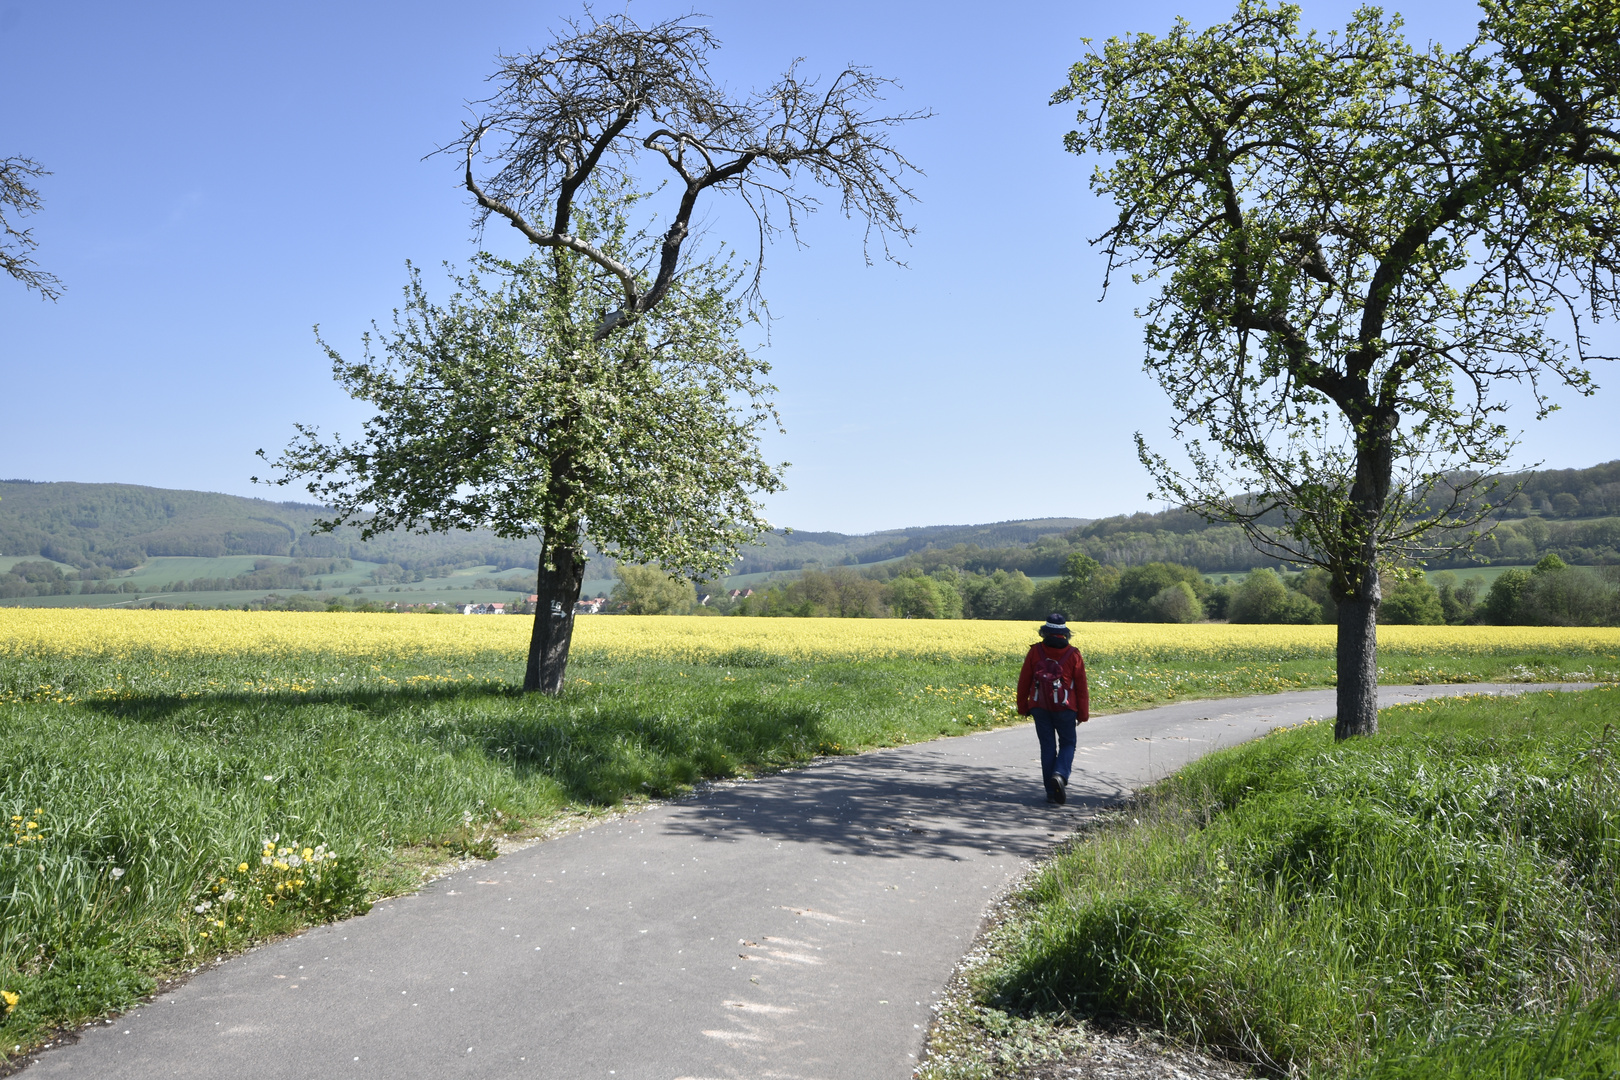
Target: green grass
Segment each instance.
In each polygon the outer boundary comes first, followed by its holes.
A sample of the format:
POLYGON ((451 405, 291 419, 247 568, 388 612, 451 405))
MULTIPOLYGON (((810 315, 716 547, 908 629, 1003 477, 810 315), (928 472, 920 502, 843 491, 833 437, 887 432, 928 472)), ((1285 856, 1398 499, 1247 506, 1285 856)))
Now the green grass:
MULTIPOLYGON (((214 558, 188 557, 156 557, 113 581, 127 582, 144 591, 133 594, 79 594, 9 599, 4 603, 14 606, 45 607, 122 607, 145 606, 153 601, 178 607, 190 604, 206 608, 235 607, 262 599, 272 592, 285 596, 300 590, 245 590, 161 592, 164 585, 201 578, 227 578, 252 572, 259 561, 292 562, 290 558, 255 556, 226 556, 214 558)), ((517 576, 510 569, 499 573, 490 565, 457 569, 446 576, 400 586, 399 591, 370 583, 370 573, 380 564, 355 560, 350 570, 335 574, 311 576, 310 582, 320 581, 320 593, 381 603, 440 604, 507 602, 523 590, 476 588, 474 584, 480 578, 517 576), (350 588, 361 588, 361 594, 349 594, 350 588)))
POLYGON ((1606 688, 1585 693, 1466 699, 1385 709, 1378 737, 1335 745, 1328 725, 1309 725, 1208 757, 1164 782, 1050 863, 1035 880, 1020 914, 1004 926, 976 982, 981 1009, 1047 1020, 1056 1032, 1073 1017, 1144 1025, 1239 1056, 1277 1074, 1382 1078, 1612 1076, 1620 1055, 1620 764, 1615 761, 1620 692, 1606 688))
MULTIPOLYGON (((762 653, 732 656, 718 664, 612 663, 581 649, 560 700, 517 694, 522 657, 493 653, 448 667, 432 656, 415 664, 335 662, 315 655, 268 659, 225 655, 188 661, 137 655, 68 661, 13 656, 0 663, 0 822, 36 823, 43 839, 0 849, 0 989, 21 995, 0 1026, 0 1054, 38 1042, 49 1029, 127 1006, 161 975, 264 938, 364 908, 370 900, 416 887, 424 868, 458 853, 488 853, 490 839, 546 829, 564 817, 685 791, 700 780, 758 774, 837 754, 964 733, 1007 721, 1016 665, 937 662, 786 663, 762 653), (261 879, 260 843, 271 836, 312 848, 323 843, 340 857, 319 880, 261 879), (268 890, 277 904, 243 902, 268 890)), ((1133 708, 1166 700, 1331 685, 1331 660, 1279 657, 1193 663, 1097 656, 1093 665, 1095 709, 1133 708)), ((1386 654, 1386 669, 1395 681, 1446 672, 1483 678, 1515 672, 1544 677, 1595 669, 1613 679, 1620 662, 1601 656, 1512 655, 1445 662, 1386 654)))
POLYGON ((316 921, 363 909, 370 899, 416 887, 423 867, 457 853, 488 853, 489 840, 639 798, 674 795, 703 779, 765 773, 825 755, 961 733, 990 725, 992 711, 923 689, 945 680, 1005 680, 1007 672, 920 664, 788 665, 749 669, 648 663, 607 667, 585 656, 575 664, 561 700, 516 694, 517 659, 499 655, 459 668, 336 666, 307 657, 279 663, 225 657, 188 664, 174 661, 12 662, 0 671, 0 701, 47 682, 71 694, 109 685, 123 688, 115 699, 68 704, 39 700, 0 704, 0 818, 44 839, 0 848, 0 989, 21 995, 0 1027, 2 1051, 38 1043, 49 1029, 127 1006, 165 972, 316 921), (329 881, 278 896, 274 908, 251 902, 263 839, 280 836, 278 846, 326 844, 342 858, 329 881), (249 679, 266 690, 243 691, 249 679))
POLYGON ((158 588, 172 583, 200 578, 227 578, 253 572, 261 558, 279 563, 292 563, 292 558, 245 556, 200 557, 178 557, 168 556, 151 558, 117 580, 130 580, 145 589, 158 588))

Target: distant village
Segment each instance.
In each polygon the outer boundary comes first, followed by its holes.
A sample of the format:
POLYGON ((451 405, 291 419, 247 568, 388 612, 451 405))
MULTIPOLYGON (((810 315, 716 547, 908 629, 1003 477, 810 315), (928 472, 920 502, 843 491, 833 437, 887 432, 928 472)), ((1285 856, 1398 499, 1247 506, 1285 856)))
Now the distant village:
MULTIPOLYGON (((509 613, 508 605, 503 602, 461 604, 453 606, 456 613, 466 615, 503 615, 509 613)), ((580 599, 575 603, 574 615, 585 615, 602 614, 609 601, 606 596, 580 599)), ((754 595, 754 589, 731 589, 726 595, 729 600, 734 601, 754 595)), ((712 598, 711 594, 698 594, 697 603, 701 606, 707 606, 712 598)), ((531 611, 539 599, 537 594, 529 594, 525 601, 531 611)))

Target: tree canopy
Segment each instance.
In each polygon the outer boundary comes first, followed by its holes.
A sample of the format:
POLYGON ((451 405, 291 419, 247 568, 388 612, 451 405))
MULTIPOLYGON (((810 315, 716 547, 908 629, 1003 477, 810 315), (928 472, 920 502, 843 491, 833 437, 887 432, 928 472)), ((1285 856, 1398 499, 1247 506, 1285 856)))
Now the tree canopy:
POLYGON ((1467 480, 1503 463, 1513 450, 1500 383, 1528 384, 1546 415, 1548 381, 1591 393, 1592 323, 1613 313, 1620 249, 1620 7, 1577 0, 1483 1, 1479 35, 1459 51, 1413 49, 1378 8, 1360 9, 1341 35, 1302 30, 1297 7, 1242 0, 1232 20, 1199 32, 1181 20, 1166 34, 1113 38, 1075 65, 1054 101, 1080 104, 1079 125, 1066 139, 1070 151, 1101 156, 1091 187, 1119 207, 1117 222, 1101 236, 1110 264, 1155 287, 1143 308, 1148 369, 1166 392, 1191 465, 1181 469, 1139 439, 1140 453, 1164 494, 1211 518, 1241 523, 1260 550, 1328 569, 1340 612, 1340 734, 1376 729, 1374 644, 1379 568, 1453 546, 1489 509, 1467 480))
MULTIPOLYGON (((318 527, 359 523, 364 538, 391 530, 440 531, 487 526, 503 537, 541 537, 577 544, 581 537, 625 560, 653 562, 689 578, 723 573, 740 546, 767 526, 752 498, 780 487, 780 468, 764 461, 757 442, 762 428, 776 422, 765 363, 750 356, 737 337, 746 313, 735 291, 736 274, 717 260, 690 264, 669 284, 664 302, 605 340, 577 333, 616 303, 618 279, 571 251, 514 262, 482 254, 445 303, 435 303, 414 267, 392 329, 366 335, 362 359, 352 362, 327 345, 335 377, 353 397, 375 406, 360 438, 348 441, 305 426, 275 462, 279 485, 307 477, 306 490, 334 510, 318 527)), ((621 193, 598 192, 579 209, 577 229, 589 242, 631 264, 644 263, 653 242, 630 225, 637 200, 621 193)), ((566 599, 570 612, 580 584, 566 599)))

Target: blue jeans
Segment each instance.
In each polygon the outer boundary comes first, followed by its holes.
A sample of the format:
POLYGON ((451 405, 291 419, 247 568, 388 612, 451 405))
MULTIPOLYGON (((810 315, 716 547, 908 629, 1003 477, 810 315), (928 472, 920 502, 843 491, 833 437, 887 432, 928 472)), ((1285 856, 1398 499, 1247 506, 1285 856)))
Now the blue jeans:
POLYGON ((1076 732, 1077 714, 1075 710, 1049 710, 1037 708, 1031 711, 1040 745, 1043 780, 1060 775, 1066 782, 1071 772, 1076 745, 1076 732))

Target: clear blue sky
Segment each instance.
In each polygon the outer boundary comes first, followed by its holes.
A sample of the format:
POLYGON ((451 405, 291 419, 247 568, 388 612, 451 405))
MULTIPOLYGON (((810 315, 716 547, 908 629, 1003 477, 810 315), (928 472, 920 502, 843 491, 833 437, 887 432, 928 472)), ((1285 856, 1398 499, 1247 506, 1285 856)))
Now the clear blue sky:
MULTIPOLYGON (((280 448, 297 420, 353 433, 362 413, 335 388, 310 326, 344 347, 397 303, 407 258, 430 267, 474 252, 469 212, 451 160, 421 157, 455 135, 497 52, 539 48, 574 3, 489 1, 474 5, 400 0, 285 0, 281 4, 0 0, 0 59, 7 76, 0 154, 28 154, 47 166, 37 257, 69 290, 57 305, 0 280, 0 478, 126 482, 285 497, 250 484, 256 447, 280 448)), ((858 229, 830 211, 813 220, 803 249, 780 243, 769 253, 766 287, 776 318, 770 350, 788 435, 770 441, 772 456, 793 461, 788 489, 767 504, 775 523, 848 531, 1058 515, 1097 516, 1150 506, 1130 438, 1137 428, 1164 444, 1165 402, 1140 369, 1140 334, 1124 291, 1099 306, 1100 259, 1086 241, 1109 215, 1086 191, 1087 165, 1060 150, 1070 113, 1044 104, 1081 50, 1079 38, 1166 28, 1178 13, 1201 25, 1225 17, 1231 5, 1196 2, 974 4, 831 0, 797 5, 721 0, 700 5, 724 43, 716 71, 736 86, 760 85, 796 55, 814 72, 860 62, 905 83, 896 103, 938 113, 896 138, 924 170, 909 269, 862 263, 858 229)), ((1612 389, 1538 424, 1522 409, 1523 461, 1577 467, 1617 457, 1612 389)), ((1474 7, 1448 1, 1408 8, 1410 36, 1459 43, 1472 33, 1474 7)), ((1350 3, 1306 4, 1306 21, 1324 28, 1343 24, 1350 3)), ((631 12, 643 22, 691 9, 665 0, 636 0, 631 12)), ((711 231, 746 242, 733 215, 715 212, 711 231)), ((496 250, 517 250, 502 228, 488 238, 496 250)))

